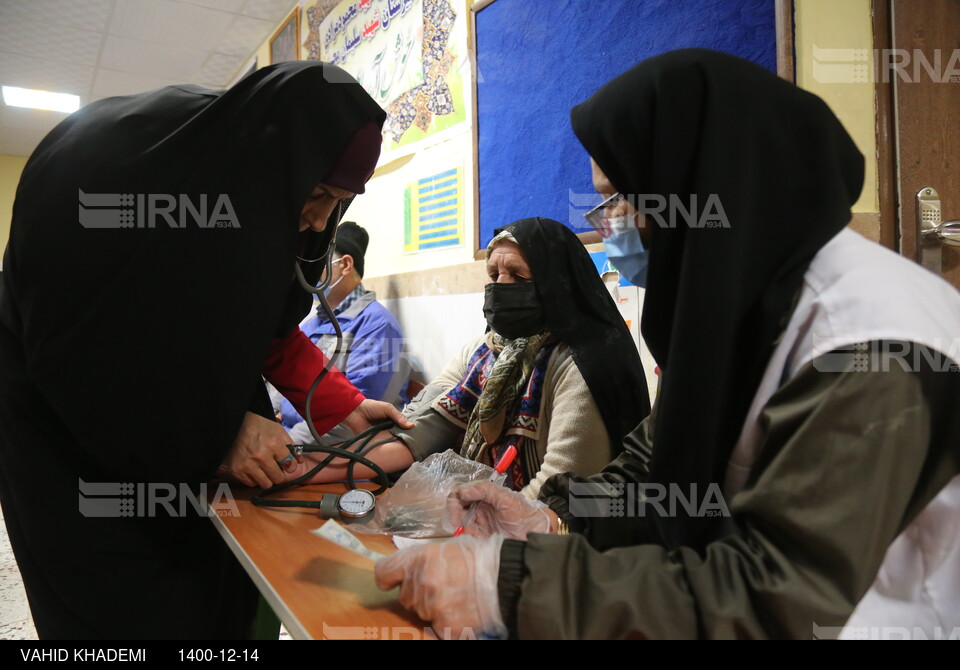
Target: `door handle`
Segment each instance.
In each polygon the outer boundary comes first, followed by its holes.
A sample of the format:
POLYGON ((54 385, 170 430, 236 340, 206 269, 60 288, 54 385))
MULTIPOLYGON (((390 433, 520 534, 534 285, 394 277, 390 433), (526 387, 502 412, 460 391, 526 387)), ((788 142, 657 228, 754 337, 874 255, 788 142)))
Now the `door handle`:
POLYGON ((923 187, 917 194, 917 218, 919 226, 919 239, 920 261, 923 266, 938 274, 942 273, 942 245, 960 246, 960 220, 942 221, 940 195, 934 187, 923 187))
POLYGON ((925 235, 935 236, 941 242, 954 246, 960 246, 960 220, 954 220, 940 223, 937 227, 922 233, 925 235))

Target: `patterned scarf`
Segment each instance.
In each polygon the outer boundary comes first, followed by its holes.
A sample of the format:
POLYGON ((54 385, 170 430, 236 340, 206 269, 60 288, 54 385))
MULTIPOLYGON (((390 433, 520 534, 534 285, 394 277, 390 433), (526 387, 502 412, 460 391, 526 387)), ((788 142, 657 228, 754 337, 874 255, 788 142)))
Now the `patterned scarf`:
POLYGON ((456 387, 434 400, 432 407, 448 420, 465 430, 460 452, 464 457, 491 465, 495 463, 502 451, 512 444, 517 448, 518 456, 508 474, 513 490, 522 489, 534 477, 540 466, 535 443, 539 436, 540 403, 546 365, 558 341, 547 333, 510 341, 492 332, 469 360, 466 374, 456 387))

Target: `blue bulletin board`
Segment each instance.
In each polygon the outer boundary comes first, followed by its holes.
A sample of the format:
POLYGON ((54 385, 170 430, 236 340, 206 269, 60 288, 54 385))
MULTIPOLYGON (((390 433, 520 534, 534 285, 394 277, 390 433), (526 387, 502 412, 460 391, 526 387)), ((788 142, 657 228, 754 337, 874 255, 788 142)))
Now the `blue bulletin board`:
POLYGON ((578 233, 588 232, 582 214, 600 201, 592 187, 588 156, 570 128, 569 112, 604 83, 646 58, 676 48, 705 47, 738 55, 776 72, 775 0, 498 0, 474 5, 476 64, 476 107, 478 245, 484 249, 497 228, 524 217, 543 216, 561 221, 578 233))

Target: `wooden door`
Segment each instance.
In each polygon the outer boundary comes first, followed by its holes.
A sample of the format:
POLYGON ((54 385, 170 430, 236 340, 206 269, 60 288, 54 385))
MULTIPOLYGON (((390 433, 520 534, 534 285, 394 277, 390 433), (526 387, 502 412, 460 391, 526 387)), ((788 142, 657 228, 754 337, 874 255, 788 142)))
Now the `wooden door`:
MULTIPOLYGON (((924 242, 919 233, 917 193, 929 186, 939 192, 942 221, 960 220, 960 0, 891 0, 889 7, 889 49, 880 49, 877 55, 881 60, 880 76, 888 76, 892 87, 894 105, 897 196, 900 253, 920 263, 924 242)), ((960 290, 960 247, 937 242, 941 256, 941 274, 960 290)))

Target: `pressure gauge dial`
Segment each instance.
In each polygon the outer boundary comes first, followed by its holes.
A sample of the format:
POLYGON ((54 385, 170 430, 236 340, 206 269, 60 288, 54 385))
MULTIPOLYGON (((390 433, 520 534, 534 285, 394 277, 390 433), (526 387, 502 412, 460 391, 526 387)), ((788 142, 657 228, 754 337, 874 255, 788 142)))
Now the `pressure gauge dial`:
POLYGON ((370 516, 374 512, 376 499, 372 492, 360 489, 354 489, 340 496, 338 500, 338 510, 342 518, 357 521, 370 516))
POLYGON ((365 522, 371 518, 375 510, 376 499, 372 492, 360 489, 355 489, 338 496, 334 494, 323 494, 321 501, 321 514, 326 518, 338 518, 346 523, 365 522))

